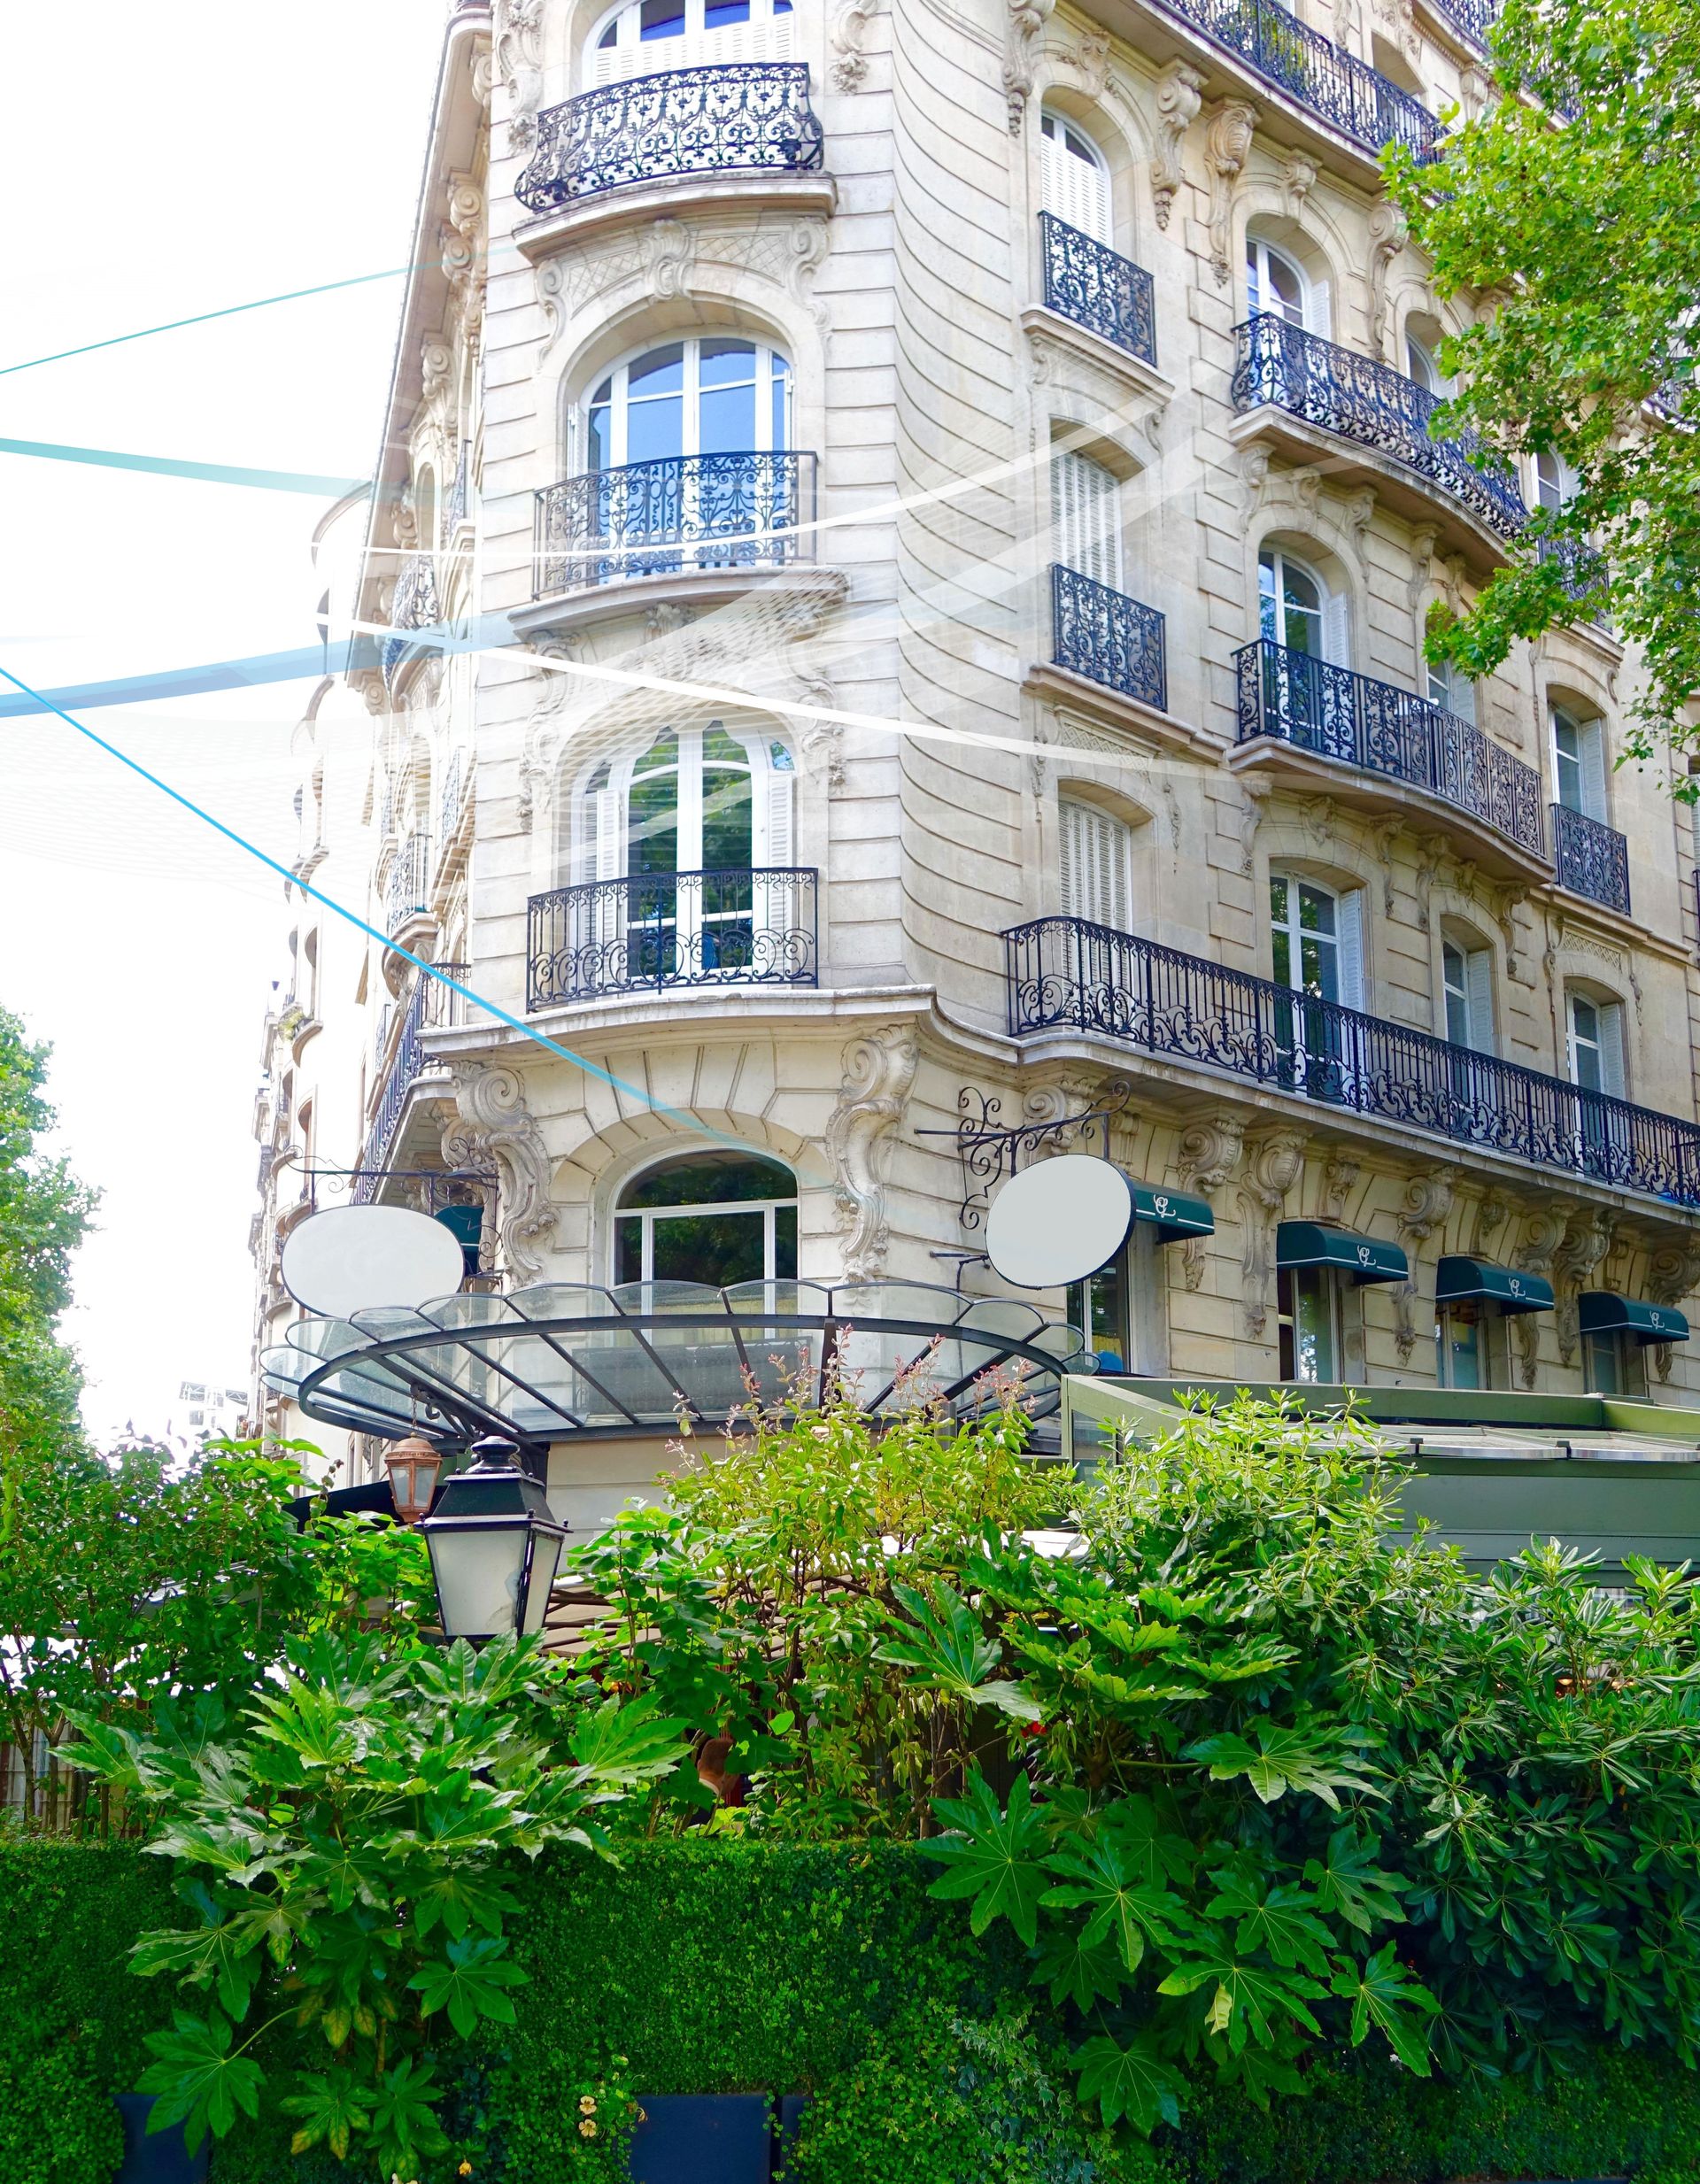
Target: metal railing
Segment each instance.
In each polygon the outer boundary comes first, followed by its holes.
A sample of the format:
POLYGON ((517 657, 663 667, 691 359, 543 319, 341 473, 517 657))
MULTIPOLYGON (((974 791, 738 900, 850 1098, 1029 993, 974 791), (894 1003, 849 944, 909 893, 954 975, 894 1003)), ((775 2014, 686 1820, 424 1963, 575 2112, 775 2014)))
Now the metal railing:
POLYGON ((568 478, 537 493, 536 528, 537 597, 636 575, 787 566, 814 559, 815 454, 780 451, 662 458, 568 478))
POLYGON ((410 917, 422 914, 428 907, 430 874, 429 836, 422 830, 413 830, 404 838, 392 861, 387 876, 385 903, 386 931, 391 938, 410 917))
MULTIPOLYGON (((417 973, 405 1008, 400 1035, 383 1081, 380 1099, 366 1141, 352 1197, 355 1203, 368 1203, 377 1186, 407 1094, 423 1070, 422 1031, 462 1020, 460 997, 422 972, 417 973)), ((459 979, 465 979, 468 965, 458 962, 444 962, 439 968, 459 979)))
POLYGON ((1700 1127, 1255 976, 1077 918, 1056 916, 1008 930, 1005 940, 1009 1030, 1016 1038, 1064 1026, 1218 1070, 1325 1105, 1431 1131, 1443 1138, 1688 1206, 1700 1205, 1700 1127))
POLYGON ((444 770, 438 806, 438 835, 441 850, 446 853, 456 836, 470 774, 465 765, 462 749, 456 748, 449 756, 444 770))
POLYGON ((707 174, 759 171, 811 172, 823 165, 823 129, 808 102, 808 66, 796 62, 761 62, 684 67, 598 87, 539 114, 535 153, 515 185, 515 195, 528 209, 539 213, 610 189, 707 174))
POLYGON ((1232 401, 1241 412, 1267 403, 1399 462, 1459 501, 1489 528, 1508 536, 1520 530, 1528 514, 1512 472, 1502 463, 1479 469, 1471 459, 1481 444, 1473 433, 1440 439, 1430 436, 1429 421, 1442 399, 1380 360, 1342 348, 1271 313, 1259 313, 1236 328, 1240 352, 1232 386, 1232 401))
POLYGON ((445 505, 444 520, 445 533, 452 535, 454 529, 468 517, 469 506, 470 440, 462 438, 460 444, 456 467, 445 505))
POLYGON ((1163 711, 1166 705, 1165 617, 1158 611, 1058 563, 1052 566, 1053 663, 1163 711))
POLYGON ((1599 904, 1627 915, 1631 909, 1627 839, 1621 833, 1581 812, 1557 803, 1551 806, 1557 877, 1560 884, 1599 904))
POLYGON ((1148 364, 1155 365, 1154 282, 1148 271, 1046 211, 1039 215, 1044 276, 1043 293, 1045 305, 1148 364))
MULTIPOLYGON (((1582 539, 1543 537, 1538 541, 1537 553, 1541 562, 1557 564, 1563 569, 1565 595, 1580 604, 1608 579, 1608 565, 1603 555, 1582 539)), ((1596 604, 1588 609, 1588 618, 1595 626, 1609 633, 1611 629, 1610 616, 1603 605, 1596 604)))
MULTIPOLYGON (((434 556, 428 552, 406 555, 398 573, 389 619, 393 631, 401 632, 429 627, 441 620, 434 556)), ((410 640, 404 635, 394 634, 382 638, 380 648, 381 668, 387 687, 392 681, 398 666, 408 648, 410 640)))
POLYGON ((1248 644, 1235 654, 1239 743, 1272 737, 1311 754, 1341 761, 1419 787, 1487 823, 1537 857, 1547 855, 1540 774, 1466 721, 1409 691, 1264 640, 1248 644))
POLYGON ((814 986, 816 983, 816 869, 767 867, 637 876, 567 887, 530 898, 528 907, 528 1007, 532 1010, 612 993, 681 986, 776 984, 814 986))
POLYGON ((1430 0, 1438 13, 1445 17, 1456 30, 1480 51, 1486 53, 1491 31, 1499 19, 1501 0, 1430 0))
POLYGON ((1441 134, 1441 123, 1413 96, 1271 0, 1163 0, 1169 11, 1249 65, 1257 73, 1348 135, 1375 151, 1396 141, 1424 158, 1433 152, 1441 134))

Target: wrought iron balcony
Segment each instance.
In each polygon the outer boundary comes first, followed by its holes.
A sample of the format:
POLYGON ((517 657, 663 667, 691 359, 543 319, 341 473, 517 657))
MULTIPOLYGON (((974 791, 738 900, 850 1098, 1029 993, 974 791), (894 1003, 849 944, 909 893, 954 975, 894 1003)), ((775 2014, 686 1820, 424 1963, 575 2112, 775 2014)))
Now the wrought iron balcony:
POLYGON ((539 213, 619 188, 710 174, 814 171, 823 165, 823 129, 808 102, 808 67, 802 62, 764 62, 684 67, 595 88, 538 115, 536 151, 515 186, 515 195, 528 209, 539 213))
MULTIPOLYGON (((384 1077, 378 1105, 369 1129, 352 1197, 357 1203, 368 1202, 375 1189, 378 1172, 382 1170, 408 1092, 423 1071, 422 1031, 461 1020, 463 1004, 453 991, 422 972, 417 974, 408 998, 395 1052, 384 1077)), ((460 962, 444 962, 439 968, 450 976, 464 981, 468 967, 460 962)), ((390 1017, 387 1009, 383 1019, 386 1034, 390 1017)))
POLYGON ((1489 738, 1478 727, 1412 693, 1262 639, 1235 653, 1239 743, 1273 737, 1309 753, 1352 765, 1417 786, 1485 822, 1534 856, 1546 856, 1541 779, 1537 771, 1489 738))
POLYGON ((429 836, 422 830, 416 830, 405 837, 390 868, 386 887, 386 932, 392 938, 411 917, 423 914, 428 907, 430 875, 429 836))
POLYGON ((1501 0, 1430 0, 1437 12, 1447 19, 1456 30, 1480 51, 1487 52, 1490 31, 1499 19, 1501 0))
POLYGON ((1271 313, 1256 313, 1238 328, 1239 355, 1231 392, 1241 412, 1267 403, 1400 463, 1463 504, 1483 523, 1503 536, 1520 530, 1528 513, 1511 470, 1501 463, 1480 469, 1471 459, 1481 444, 1472 433, 1447 438, 1432 438, 1428 423, 1441 398, 1384 363, 1324 340, 1271 313))
POLYGON ((1557 880, 1561 885, 1601 905, 1627 915, 1631 910, 1627 840, 1623 834, 1577 810, 1556 803, 1551 808, 1557 880))
POLYGON ((1688 1206, 1700 1206, 1700 1125, 1661 1114, 1196 957, 1076 918, 1057 915, 1005 932, 1009 1028, 1015 1037, 1069 1027, 1344 1110, 1433 1132, 1443 1138, 1688 1206))
POLYGON ((797 867, 692 871, 591 882, 532 897, 528 905, 528 1007, 532 1010, 616 993, 688 986, 769 984, 810 986, 816 984, 816 870, 797 867))
POLYGON ((1441 124, 1418 101, 1373 68, 1340 48, 1273 0, 1163 0, 1169 11, 1249 65, 1258 74, 1346 135, 1376 152, 1389 143, 1406 143, 1420 158, 1433 153, 1441 135, 1441 124))
POLYGON ((1069 567, 1052 566, 1053 663, 1162 711, 1166 709, 1166 670, 1163 614, 1069 567))
MULTIPOLYGON (((1566 595, 1579 603, 1607 578, 1608 566, 1603 556, 1595 548, 1578 539, 1542 537, 1538 544, 1538 558, 1542 562, 1557 563, 1563 568, 1566 595)), ((1602 605, 1589 609, 1589 619, 1596 628, 1610 632, 1610 617, 1602 605)))
MULTIPOLYGON (((406 556, 398 573, 389 619, 393 631, 400 632, 430 627, 441 619, 434 556, 429 552, 415 552, 406 556)), ((406 636, 395 633, 382 639, 379 660, 386 687, 392 683, 398 663, 410 646, 406 636)))
POLYGON ((1050 213, 1039 213, 1044 267, 1044 303, 1049 308, 1155 367, 1155 361, 1154 284, 1152 276, 1136 264, 1050 213))
POLYGON ((811 452, 731 453, 659 459, 572 477, 537 494, 536 533, 537 597, 638 575, 789 566, 813 559, 816 458, 811 452))
POLYGON ((457 836, 464 799, 470 785, 471 775, 463 750, 458 748, 451 753, 444 770, 438 803, 438 830, 440 852, 445 855, 457 836))

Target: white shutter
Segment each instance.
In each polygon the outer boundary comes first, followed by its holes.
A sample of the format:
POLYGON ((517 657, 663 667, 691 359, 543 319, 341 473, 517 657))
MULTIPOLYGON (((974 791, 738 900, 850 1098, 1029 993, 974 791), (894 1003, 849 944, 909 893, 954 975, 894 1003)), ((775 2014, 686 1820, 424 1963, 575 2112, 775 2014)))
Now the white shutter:
POLYGON ((1465 984, 1470 1046, 1476 1051, 1488 1055, 1496 1052, 1493 999, 1493 950, 1484 948, 1469 951, 1465 961, 1465 984))
POLYGON ((1096 807, 1063 799, 1059 800, 1059 868, 1062 915, 1075 916, 1124 932, 1131 927, 1130 830, 1126 824, 1096 807))
POLYGON ((1330 285, 1327 281, 1307 277, 1302 289, 1305 331, 1325 340, 1332 337, 1330 285))
POLYGON ((1364 891, 1355 890, 1337 899, 1339 984, 1340 998, 1342 1006, 1360 1011, 1366 1007, 1364 957, 1364 891))
POLYGON ((1123 589, 1118 482, 1103 465, 1077 452, 1066 451, 1052 456, 1055 556, 1063 566, 1118 591, 1123 589))
POLYGON ((1602 1089, 1614 1098, 1621 1099, 1627 1096, 1622 1004, 1613 1002, 1600 1005, 1598 1011, 1602 1089))
POLYGON ((765 824, 761 862, 772 867, 790 867, 795 862, 795 774, 769 767, 765 776, 765 824))
POLYGON ((1345 595, 1330 592, 1325 598, 1322 625, 1322 640, 1325 659, 1331 664, 1344 668, 1350 666, 1349 623, 1348 602, 1345 595))
POLYGON ((1041 189, 1044 209, 1078 231, 1107 244, 1114 242, 1109 177, 1101 164, 1082 158, 1062 140, 1061 126, 1047 116, 1046 131, 1041 136, 1041 189))
POLYGON ((1601 721, 1596 720, 1581 725, 1579 738, 1583 806, 1585 814, 1602 822, 1607 814, 1603 728, 1601 721))
POLYGON ((622 796, 617 789, 605 788, 593 791, 589 799, 589 851, 590 876, 599 881, 625 876, 625 844, 622 816, 622 796))

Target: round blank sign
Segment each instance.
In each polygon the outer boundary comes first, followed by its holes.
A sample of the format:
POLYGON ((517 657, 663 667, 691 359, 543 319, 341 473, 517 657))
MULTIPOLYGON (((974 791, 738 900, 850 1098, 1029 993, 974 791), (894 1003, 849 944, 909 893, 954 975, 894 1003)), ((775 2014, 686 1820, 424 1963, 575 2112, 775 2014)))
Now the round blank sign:
POLYGON ((1121 1171, 1103 1158, 1068 1154, 1039 1163, 1011 1178, 991 1206, 986 1230, 987 1252, 992 1266, 1006 1281, 1024 1288, 1048 1289, 1084 1280, 1111 1259, 1125 1239, 1133 1216, 1132 1187, 1121 1171))
POLYGON ((414 1308, 459 1290, 465 1269, 461 1246, 447 1226, 427 1215, 402 1207, 357 1205, 327 1208, 309 1216, 284 1242, 281 1262, 282 1279, 292 1298, 312 1310, 341 1319, 364 1308, 414 1308))

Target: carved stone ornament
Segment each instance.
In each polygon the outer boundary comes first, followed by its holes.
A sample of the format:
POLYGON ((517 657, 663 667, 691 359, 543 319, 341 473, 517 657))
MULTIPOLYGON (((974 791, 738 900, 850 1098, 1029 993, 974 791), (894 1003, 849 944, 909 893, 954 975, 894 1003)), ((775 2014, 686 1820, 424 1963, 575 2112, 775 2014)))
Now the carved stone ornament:
POLYGON ((528 152, 536 140, 536 119, 543 100, 544 79, 541 66, 541 25, 544 0, 494 0, 492 56, 497 76, 508 93, 510 104, 507 135, 507 150, 515 156, 528 152))
POLYGON ((559 1223, 559 1211, 550 1199, 550 1164, 539 1126, 526 1107, 522 1078, 511 1069, 478 1062, 452 1063, 459 1116, 444 1132, 442 1154, 450 1169, 495 1167, 498 1180, 499 1242, 505 1270, 520 1282, 534 1280, 543 1272, 545 1253, 559 1223))
POLYGON ((1271 779, 1254 774, 1240 776, 1238 784, 1242 799, 1240 819, 1242 876, 1250 877, 1254 873, 1256 836, 1265 816, 1274 786, 1271 779))
POLYGON ((1173 201, 1183 181, 1182 145, 1187 130, 1200 112, 1204 78, 1186 63, 1172 61, 1159 78, 1155 92, 1157 141, 1150 168, 1158 228, 1167 228, 1173 201))
POLYGON ((1293 153, 1287 158, 1283 177, 1285 212, 1289 219, 1297 220, 1310 189, 1314 187, 1318 171, 1316 163, 1302 154, 1293 153))
POLYGON ((1425 1174, 1412 1177, 1407 1185, 1398 1219, 1399 1233, 1406 1246, 1412 1269, 1410 1276, 1395 1288, 1395 1341, 1401 1366, 1409 1366, 1417 1338, 1414 1314, 1418 1288, 1414 1269, 1421 1247, 1443 1226, 1450 1211, 1460 1169, 1445 1163, 1425 1174))
MULTIPOLYGON (((1511 1262, 1517 1269, 1546 1277, 1551 1274, 1554 1257, 1563 1236, 1572 1202, 1561 1200, 1545 1202, 1526 1214, 1523 1239, 1512 1254, 1511 1262)), ((1542 1313, 1518 1314, 1512 1320, 1511 1333, 1518 1355, 1518 1375, 1525 1390, 1534 1389, 1537 1371, 1542 1313)))
POLYGON ((1095 103, 1104 98, 1109 81, 1110 41, 1103 33, 1093 30, 1082 33, 1078 43, 1064 58, 1078 76, 1080 88, 1086 96, 1095 103))
POLYGON ((883 1274, 889 1246, 885 1170, 889 1138, 904 1115, 918 1061, 918 1040, 911 1026, 891 1026, 850 1039, 843 1052, 843 1074, 838 1101, 825 1131, 825 1146, 835 1170, 835 1198, 839 1227, 846 1239, 842 1254, 844 1278, 854 1281, 876 1279, 883 1274))
MULTIPOLYGON (((1230 1112, 1222 1112, 1190 1124, 1179 1138, 1177 1163, 1180 1189, 1202 1194, 1212 1201, 1242 1159, 1245 1119, 1230 1112)), ((1200 1290, 1205 1268, 1205 1239, 1193 1235, 1183 1241, 1183 1275, 1187 1290, 1200 1290)))
POLYGON ((1372 822, 1366 830, 1383 874, 1382 893, 1384 915, 1390 918, 1394 915, 1395 898, 1395 848, 1404 831, 1402 816, 1395 814, 1372 822))
POLYGON ((1008 0, 1007 54, 1001 76, 1007 101, 1008 132, 1014 137, 1021 133, 1027 100, 1034 89, 1036 59, 1039 36, 1055 4, 1055 0, 1008 0))
POLYGON ((1390 199, 1382 198, 1372 209, 1369 224, 1371 251, 1371 331, 1372 346, 1378 353, 1383 351, 1387 328, 1387 301, 1390 269, 1409 240, 1409 221, 1403 211, 1390 199))
POLYGON ((1273 1269, 1274 1228, 1288 1192, 1302 1174, 1308 1136, 1298 1131, 1276 1131, 1248 1142, 1246 1169, 1237 1185, 1244 1227, 1241 1308, 1242 1324, 1248 1340, 1263 1341, 1267 1321, 1270 1288, 1273 1269))
POLYGON ((1213 115, 1206 134, 1206 162, 1210 176, 1209 235, 1212 262, 1219 284, 1226 286, 1232 276, 1231 221, 1234 189, 1249 156, 1258 117, 1257 109, 1241 101, 1227 101, 1213 115))
POLYGON ((1362 1161, 1355 1156, 1338 1149, 1331 1153, 1324 1167, 1322 1177, 1321 1208, 1323 1219, 1339 1224, 1345 1220, 1347 1205, 1362 1173, 1362 1161))
POLYGON ((1573 1361, 1580 1339, 1578 1294, 1611 1248, 1618 1216, 1608 1208, 1581 1208, 1572 1214, 1553 1258, 1552 1273, 1557 1300, 1555 1320, 1561 1362, 1568 1367, 1573 1361))
POLYGON ((846 95, 860 91, 866 81, 869 66, 864 43, 869 22, 877 11, 880 0, 844 0, 833 19, 830 41, 834 58, 828 71, 832 89, 846 95))

